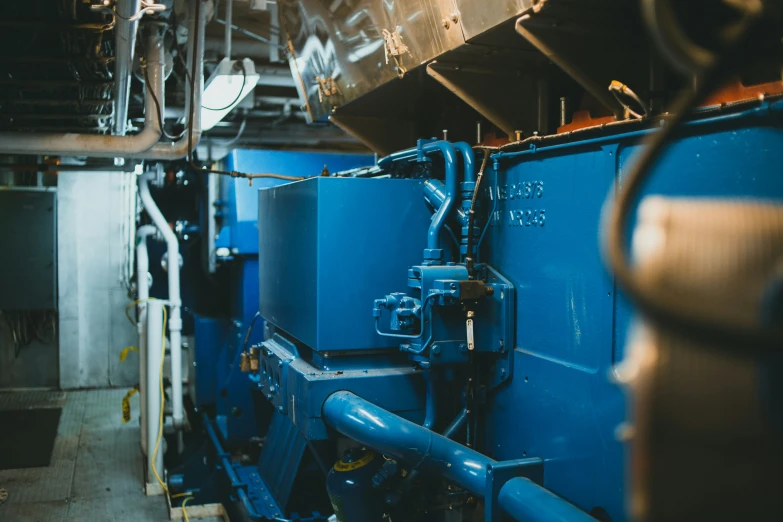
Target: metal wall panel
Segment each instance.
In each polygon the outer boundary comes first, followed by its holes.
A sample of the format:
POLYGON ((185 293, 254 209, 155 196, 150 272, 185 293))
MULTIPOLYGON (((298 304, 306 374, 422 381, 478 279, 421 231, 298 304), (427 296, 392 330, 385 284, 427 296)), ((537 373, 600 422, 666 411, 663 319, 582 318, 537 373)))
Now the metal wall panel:
POLYGON ((450 19, 457 11, 454 0, 399 0, 391 3, 374 0, 346 1, 340 0, 288 0, 282 4, 281 16, 295 56, 291 58, 292 71, 298 83, 300 95, 306 99, 310 116, 314 120, 322 119, 334 109, 386 83, 399 78, 394 57, 386 56, 384 31, 398 34, 408 51, 397 56, 397 62, 408 71, 464 43, 462 32, 450 19), (328 94, 320 90, 318 78, 334 80, 340 90, 336 93, 328 94))
POLYGON ((0 195, 0 243, 2 247, 0 258, 0 309, 9 310, 39 310, 56 308, 56 237, 55 233, 56 213, 56 193, 52 191, 30 190, 1 190, 0 195))
POLYGON ((104 172, 61 172, 58 181, 58 228, 60 340, 60 384, 62 388, 121 386, 135 384, 138 380, 138 361, 133 353, 123 364, 119 360, 119 353, 126 346, 136 344, 136 330, 125 317, 124 310, 129 301, 121 279, 124 246, 121 231, 127 219, 122 202, 124 174, 104 172))
POLYGON ((534 0, 484 0, 480 1, 470 0, 455 0, 461 21, 461 25, 465 41, 469 40, 510 19, 517 17, 532 6, 534 0))

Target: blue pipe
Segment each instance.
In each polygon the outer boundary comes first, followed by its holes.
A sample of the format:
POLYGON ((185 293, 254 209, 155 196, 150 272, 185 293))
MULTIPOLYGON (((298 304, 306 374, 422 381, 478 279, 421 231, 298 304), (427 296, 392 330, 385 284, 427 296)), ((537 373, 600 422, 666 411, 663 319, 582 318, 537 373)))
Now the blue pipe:
POLYGON ((427 377, 426 402, 425 409, 425 419, 422 425, 425 428, 431 430, 434 426, 437 419, 436 385, 435 383, 437 374, 433 370, 429 370, 427 377))
POLYGON ((447 427, 444 431, 443 434, 444 437, 451 439, 458 430, 463 427, 467 419, 468 415, 468 411, 466 407, 463 407, 462 409, 451 423, 447 427))
POLYGON ((272 519, 265 518, 263 515, 256 511, 245 489, 248 486, 240 480, 234 469, 230 459, 231 455, 225 452, 211 420, 208 416, 204 415, 203 419, 207 434, 224 469, 229 480, 231 489, 235 491, 239 500, 243 505, 250 520, 271 520, 274 522, 292 522, 288 519, 276 517, 272 519))
POLYGON ((517 520, 534 521, 564 522, 585 521, 595 522, 595 520, 580 509, 559 497, 547 489, 538 486, 529 479, 521 477, 508 480, 502 487, 498 495, 498 503, 503 510, 517 520))
MULTIPOLYGON (((387 455, 391 456, 416 469, 440 476, 479 496, 484 496, 487 480, 487 467, 495 461, 475 451, 383 409, 347 391, 339 391, 329 396, 323 404, 323 418, 330 426, 347 437, 387 455)), ((547 490, 530 481, 511 480, 508 484, 504 498, 507 514, 518 521, 539 522, 562 520, 549 518, 552 513, 569 513, 569 522, 596 522, 593 518, 547 490), (544 503, 540 513, 535 504, 518 507, 518 499, 533 499, 544 503)))
POLYGON ((442 251, 440 247, 440 233, 447 218, 453 209, 458 189, 458 179, 456 153, 454 146, 448 141, 436 141, 425 143, 420 141, 417 148, 400 151, 379 160, 378 165, 384 169, 388 169, 393 163, 401 161, 424 161, 424 156, 439 152, 444 157, 445 165, 445 191, 446 197, 443 203, 438 209, 429 227, 427 239, 427 248, 424 259, 438 263, 442 261, 442 251))
POLYGON ((464 142, 458 142, 454 144, 455 150, 462 155, 463 159, 464 177, 463 182, 475 183, 476 179, 475 162, 475 157, 474 152, 471 146, 464 142))

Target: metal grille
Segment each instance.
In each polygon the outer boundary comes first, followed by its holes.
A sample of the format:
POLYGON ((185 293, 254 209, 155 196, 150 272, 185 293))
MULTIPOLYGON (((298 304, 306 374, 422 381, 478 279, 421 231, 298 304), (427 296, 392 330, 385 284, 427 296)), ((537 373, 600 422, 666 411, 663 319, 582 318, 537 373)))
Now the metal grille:
POLYGON ((33 2, 10 2, 4 5, 0 26, 0 130, 51 132, 73 131, 78 132, 109 133, 113 113, 114 23, 110 17, 90 11, 90 4, 79 0, 37 0, 33 2))

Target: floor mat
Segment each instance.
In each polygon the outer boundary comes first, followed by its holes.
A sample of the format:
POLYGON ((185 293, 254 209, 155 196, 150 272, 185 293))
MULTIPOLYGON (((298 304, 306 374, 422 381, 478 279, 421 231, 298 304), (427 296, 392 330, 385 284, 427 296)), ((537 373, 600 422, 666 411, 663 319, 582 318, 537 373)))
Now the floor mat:
POLYGON ((36 409, 0 411, 0 469, 14 469, 44 467, 49 467, 61 413, 60 407, 50 409, 36 409))

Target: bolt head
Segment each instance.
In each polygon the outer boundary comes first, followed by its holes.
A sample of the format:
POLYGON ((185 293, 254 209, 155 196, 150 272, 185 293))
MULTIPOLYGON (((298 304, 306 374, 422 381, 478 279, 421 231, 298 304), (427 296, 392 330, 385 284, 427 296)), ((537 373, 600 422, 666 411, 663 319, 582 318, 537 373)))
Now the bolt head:
POLYGON ((443 20, 442 18, 442 24, 444 28, 445 29, 449 29, 450 25, 450 21, 448 19, 444 18, 443 20))

